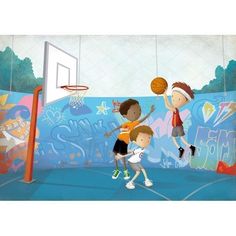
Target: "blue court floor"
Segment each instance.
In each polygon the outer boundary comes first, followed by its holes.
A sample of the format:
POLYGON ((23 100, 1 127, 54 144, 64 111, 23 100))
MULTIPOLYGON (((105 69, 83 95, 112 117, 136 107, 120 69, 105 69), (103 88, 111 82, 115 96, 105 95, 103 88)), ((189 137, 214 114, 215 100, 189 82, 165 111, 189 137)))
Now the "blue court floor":
MULTIPOLYGON (((216 174, 215 172, 177 169, 157 169, 152 168, 146 169, 150 179, 153 181, 154 185, 150 188, 145 187, 143 183, 143 176, 140 175, 136 183, 136 188, 132 190, 125 189, 125 181, 121 174, 118 180, 113 180, 111 176, 113 168, 75 168, 73 169, 58 169, 37 171, 33 174, 36 181, 31 184, 26 184, 21 182, 22 174, 0 175, 0 200, 236 200, 236 177, 234 176, 216 174)), ((131 176, 134 174, 131 171, 131 176)))

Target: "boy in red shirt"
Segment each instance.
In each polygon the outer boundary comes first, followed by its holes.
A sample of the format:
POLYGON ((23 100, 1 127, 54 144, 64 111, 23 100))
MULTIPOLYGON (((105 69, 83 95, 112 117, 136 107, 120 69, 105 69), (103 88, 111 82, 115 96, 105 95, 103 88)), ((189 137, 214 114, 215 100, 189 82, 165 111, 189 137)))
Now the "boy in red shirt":
POLYGON ((177 82, 172 85, 172 103, 169 102, 168 99, 166 92, 165 91, 164 96, 163 96, 166 108, 173 112, 172 121, 172 127, 173 125, 172 134, 172 138, 174 143, 178 149, 179 151, 179 158, 183 158, 182 157, 184 153, 184 149, 177 143, 176 138, 177 137, 179 136, 181 140, 185 145, 189 147, 191 151, 191 155, 194 156, 196 148, 196 147, 192 145, 187 142, 184 136, 185 135, 183 127, 183 123, 180 117, 178 109, 185 105, 193 99, 194 99, 194 94, 190 86, 185 83, 181 82, 177 82))
MULTIPOLYGON (((119 172, 118 161, 116 157, 118 155, 126 155, 128 152, 127 148, 130 141, 130 132, 137 126, 149 117, 150 115, 154 110, 155 109, 153 105, 151 107, 150 111, 146 116, 139 120, 138 119, 140 118, 141 114, 141 108, 138 101, 133 99, 129 99, 125 101, 120 105, 119 111, 122 116, 128 120, 129 121, 125 123, 116 128, 109 132, 106 132, 105 135, 106 137, 110 137, 113 132, 117 130, 121 131, 119 135, 118 136, 113 149, 116 168, 113 172, 112 178, 117 179, 121 172, 120 171, 119 172)), ((126 166, 126 162, 125 158, 122 158, 124 166, 124 179, 129 179, 130 177, 129 173, 126 166)))

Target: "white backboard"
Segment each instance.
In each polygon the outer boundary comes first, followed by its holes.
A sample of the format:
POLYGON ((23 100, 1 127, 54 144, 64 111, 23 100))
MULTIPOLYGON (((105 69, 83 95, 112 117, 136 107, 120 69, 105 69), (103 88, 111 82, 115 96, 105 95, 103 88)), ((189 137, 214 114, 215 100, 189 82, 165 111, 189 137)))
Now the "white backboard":
POLYGON ((67 85, 77 85, 79 81, 77 81, 78 59, 66 52, 52 44, 48 42, 45 42, 44 61, 44 70, 43 74, 44 74, 43 97, 43 105, 45 105, 63 98, 71 94, 60 87, 62 86, 67 85))

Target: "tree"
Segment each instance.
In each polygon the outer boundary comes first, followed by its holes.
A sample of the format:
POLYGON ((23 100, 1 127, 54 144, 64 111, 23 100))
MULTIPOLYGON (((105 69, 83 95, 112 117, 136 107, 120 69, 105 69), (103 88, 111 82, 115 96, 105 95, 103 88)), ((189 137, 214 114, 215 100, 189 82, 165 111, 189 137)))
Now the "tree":
POLYGON ((208 83, 210 84, 205 85, 199 90, 194 90, 195 93, 207 93, 224 92, 224 86, 227 92, 228 91, 235 91, 236 89, 236 62, 235 60, 231 60, 225 69, 221 66, 217 66, 215 70, 215 78, 208 83))
POLYGON ((4 51, 0 51, 0 89, 5 90, 10 90, 10 87, 11 87, 12 91, 29 93, 33 93, 34 89, 39 85, 42 85, 43 81, 43 78, 36 78, 33 71, 32 63, 30 59, 31 58, 24 58, 22 61, 8 46, 4 51), (12 86, 10 86, 10 85, 12 81, 12 86))

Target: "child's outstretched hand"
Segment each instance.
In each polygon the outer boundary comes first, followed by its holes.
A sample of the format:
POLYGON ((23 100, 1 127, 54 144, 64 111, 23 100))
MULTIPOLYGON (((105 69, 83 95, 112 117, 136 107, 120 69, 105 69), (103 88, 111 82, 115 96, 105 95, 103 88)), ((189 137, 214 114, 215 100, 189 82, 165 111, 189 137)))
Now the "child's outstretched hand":
POLYGON ((110 137, 112 133, 111 132, 107 132, 103 135, 108 138, 109 137, 110 137))
POLYGON ((150 109, 150 111, 151 113, 155 111, 155 106, 153 104, 150 109))
POLYGON ((168 86, 163 93, 163 95, 164 95, 168 96, 167 95, 168 86))

